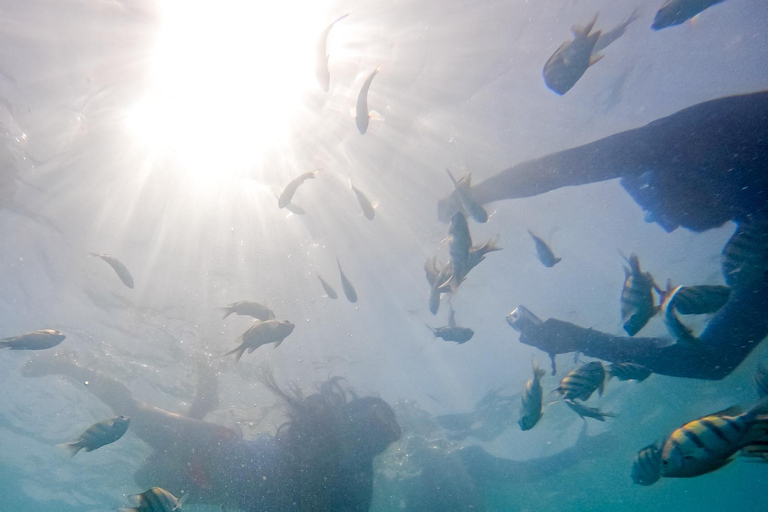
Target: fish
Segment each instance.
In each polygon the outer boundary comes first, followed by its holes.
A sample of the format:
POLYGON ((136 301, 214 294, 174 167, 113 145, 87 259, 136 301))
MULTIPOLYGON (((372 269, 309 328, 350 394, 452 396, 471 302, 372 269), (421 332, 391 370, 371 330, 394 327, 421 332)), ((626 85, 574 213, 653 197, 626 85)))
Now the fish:
POLYGON ((452 341, 461 344, 465 343, 473 337, 474 331, 470 328, 454 326, 448 326, 433 328, 427 324, 427 327, 431 330, 435 337, 438 337, 446 341, 452 341))
POLYGON ((468 261, 469 255, 472 245, 471 236, 466 218, 460 210, 452 216, 448 235, 450 257, 453 268, 453 277, 459 281, 466 277, 468 270, 468 261))
POLYGON ((350 188, 352 189, 356 196, 358 202, 362 210, 364 216, 369 220, 373 220, 375 216, 375 207, 365 195, 365 194, 354 186, 350 177, 349 182, 350 188))
POLYGON ((498 240, 498 236, 495 236, 482 245, 476 245, 471 247, 467 258, 467 273, 485 259, 485 255, 490 252, 499 251, 503 249, 497 246, 498 240))
POLYGON ((437 279, 441 272, 438 266, 436 257, 427 258, 424 267, 427 280, 430 286, 429 303, 429 311, 435 316, 439 310, 441 297, 441 293, 437 279))
POLYGON ((638 382, 641 382, 648 378, 652 373, 650 369, 636 363, 624 363, 614 363, 610 365, 606 371, 609 380, 614 377, 621 381, 634 380, 638 382))
POLYGON ((724 306, 730 296, 731 290, 728 286, 716 285, 697 285, 695 286, 684 286, 677 292, 674 305, 677 312, 684 315, 709 314, 714 313, 724 306))
POLYGON ((520 413, 520 418, 518 423, 522 431, 526 431, 532 429, 542 417, 542 413, 543 391, 539 380, 547 373, 534 362, 533 365, 533 377, 527 381, 522 393, 522 399, 520 413))
POLYGON ((368 109, 368 104, 367 97, 369 89, 374 78, 380 70, 380 65, 374 69, 366 79, 359 93, 357 101, 355 120, 360 134, 365 134, 368 127, 371 114, 368 109))
POLYGON ((154 487, 140 494, 129 496, 129 500, 137 505, 136 507, 124 507, 118 508, 118 512, 172 512, 180 510, 188 495, 184 495, 181 499, 177 499, 174 495, 164 489, 158 487, 154 487))
POLYGON ((739 287, 746 288, 765 278, 765 270, 768 266, 768 220, 763 219, 739 223, 737 230, 723 248, 721 262, 726 284, 732 287, 739 287))
POLYGON ((615 417, 616 415, 612 413, 604 412, 597 408, 590 407, 571 399, 564 399, 565 403, 583 419, 590 418, 596 419, 599 421, 604 422, 607 417, 615 417))
POLYGON ((311 171, 302 174, 290 182, 283 190, 278 199, 278 207, 282 209, 287 207, 290 203, 299 186, 304 183, 308 179, 315 179, 317 172, 315 171, 311 171))
POLYGON ((603 50, 623 35, 626 31, 629 25, 638 19, 638 9, 635 9, 626 20, 607 32, 601 32, 600 36, 594 46, 593 53, 597 53, 603 50))
POLYGON ((488 219, 488 215, 483 206, 472 197, 471 188, 471 173, 468 173, 457 181, 449 169, 445 169, 454 185, 455 191, 460 200, 462 206, 471 217, 478 223, 485 223, 488 219))
POLYGON ((66 337, 64 334, 57 330, 38 330, 17 336, 0 339, 0 349, 4 348, 8 348, 12 350, 45 350, 59 345, 66 337))
POLYGON ((324 280, 319 274, 316 274, 326 294, 329 299, 337 299, 338 296, 336 292, 331 286, 331 285, 324 280))
POLYGON ((544 82, 548 88, 559 95, 563 95, 571 89, 583 75, 589 67, 598 62, 603 56, 592 55, 594 48, 601 34, 600 30, 590 34, 597 20, 597 14, 585 27, 573 26, 572 31, 574 39, 563 43, 546 62, 543 71, 544 82))
POLYGON ((669 27, 679 25, 694 17, 708 8, 723 2, 725 0, 668 0, 657 12, 651 27, 654 31, 669 27))
POLYGON ((327 53, 327 39, 331 30, 335 24, 347 17, 350 13, 346 13, 335 20, 325 28, 318 39, 316 46, 315 73, 320 85, 325 92, 329 92, 330 80, 330 74, 328 64, 329 55, 327 53))
POLYGON ((699 476, 716 470, 730 463, 734 455, 740 450, 768 435, 768 398, 764 398, 746 412, 739 414, 739 408, 734 406, 722 411, 705 416, 689 422, 674 431, 664 442, 662 448, 662 460, 661 475, 668 478, 683 478, 699 476))
POLYGON ((682 285, 672 288, 669 282, 668 287, 664 295, 663 301, 661 305, 661 309, 665 325, 676 341, 680 341, 693 344, 697 343, 697 339, 694 335, 691 329, 681 322, 675 311, 676 296, 682 288, 682 285))
POLYGON ((566 400, 579 398, 584 401, 588 400, 597 389, 602 396, 606 375, 605 370, 601 362, 597 361, 593 361, 574 369, 563 378, 559 386, 555 391, 559 392, 566 400))
POLYGON ((133 289, 134 287, 134 281, 132 276, 127 267, 119 260, 107 254, 100 254, 91 252, 90 255, 101 259, 110 265, 126 287, 133 289))
POLYGON ((275 318, 274 312, 266 306, 254 301, 239 301, 220 308, 224 314, 222 319, 225 319, 232 314, 246 316, 250 316, 258 320, 270 320, 275 318))
POLYGON ((653 294, 654 284, 653 277, 648 273, 642 272, 637 255, 633 253, 629 258, 625 258, 629 265, 629 269, 625 267, 625 279, 621 297, 621 313, 624 330, 631 336, 636 335, 659 310, 654 304, 654 298, 653 294))
POLYGON ((529 235, 531 236, 535 243, 538 258, 544 266, 550 268, 562 260, 560 258, 555 256, 551 249, 544 241, 529 230, 528 231, 529 235))
POLYGON ((95 450, 101 447, 115 442, 121 438, 126 432, 130 424, 130 418, 125 416, 120 416, 113 418, 104 420, 94 424, 90 427, 75 441, 71 443, 60 444, 58 446, 69 450, 73 458, 82 448, 87 452, 95 450))
POLYGON ((247 349, 250 354, 261 346, 271 343, 275 343, 275 348, 279 347, 286 337, 293 332, 295 325, 289 321, 281 321, 274 319, 270 320, 257 322, 235 341, 242 342, 238 347, 222 356, 225 357, 232 354, 236 354, 236 360, 238 362, 247 349))
POLYGON ((355 289, 344 273, 337 257, 337 263, 340 274, 340 277, 344 293, 349 302, 354 303, 358 300, 358 297, 355 289))
POLYGON ((758 394, 762 398, 768 396, 768 364, 765 362, 759 365, 756 372, 754 376, 754 380, 758 394))
POLYGON ((662 463, 661 456, 661 451, 658 443, 654 443, 639 450, 634 460, 631 471, 631 477, 634 483, 639 485, 648 486, 658 481, 661 477, 661 467, 662 463))

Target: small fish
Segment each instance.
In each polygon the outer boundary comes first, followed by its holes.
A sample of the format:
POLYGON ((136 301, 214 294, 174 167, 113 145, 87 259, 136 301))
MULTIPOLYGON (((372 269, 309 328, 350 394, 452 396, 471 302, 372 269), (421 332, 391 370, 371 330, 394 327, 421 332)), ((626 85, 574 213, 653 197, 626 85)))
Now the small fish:
POLYGON ((91 252, 90 255, 97 257, 108 263, 112 267, 125 286, 132 289, 134 288, 134 282, 132 276, 126 266, 122 262, 115 258, 106 254, 99 254, 91 252))
POLYGON ((698 341, 694 335, 691 329, 684 325, 677 316, 675 309, 676 296, 683 287, 679 286, 671 288, 671 283, 668 283, 668 288, 664 295, 663 301, 661 305, 661 309, 665 325, 676 340, 694 344, 698 341))
POLYGON ((555 256, 552 250, 543 240, 528 230, 529 235, 531 236, 535 243, 538 258, 544 266, 550 268, 562 260, 560 258, 555 256))
POLYGON ((499 251, 503 249, 497 246, 498 240, 498 236, 494 236, 484 244, 473 246, 470 249, 467 260, 467 273, 485 259, 485 255, 490 252, 499 251))
POLYGON ((616 415, 612 413, 604 412, 597 408, 590 407, 570 399, 564 399, 565 403, 574 411, 584 419, 589 418, 597 419, 599 421, 604 422, 607 417, 615 417, 616 415))
POLYGON ((452 326, 448 326, 433 328, 427 324, 427 327, 431 330, 435 337, 439 337, 446 341, 451 341, 462 344, 470 340, 474 336, 474 332, 471 328, 452 326))
POLYGON ((368 109, 367 95, 372 82, 374 78, 380 70, 380 65, 374 69, 366 79, 358 95, 355 119, 358 129, 361 134, 365 134, 368 127, 371 114, 368 109))
POLYGON ((593 361, 574 369, 563 378, 559 386, 555 391, 559 392, 565 400, 578 398, 584 401, 588 400, 596 389, 602 396, 606 375, 605 370, 601 362, 597 361, 593 361))
POLYGON ((699 476, 716 470, 728 464, 739 450, 765 437, 768 433, 768 398, 764 398, 747 412, 740 414, 737 407, 732 407, 723 411, 708 415, 687 423, 673 432, 665 441, 662 448, 662 467, 661 472, 664 477, 682 478, 699 476))
POLYGON ((676 296, 674 305, 677 312, 684 315, 707 314, 714 313, 724 306, 730 296, 731 290, 728 286, 714 285, 699 285, 695 286, 683 286, 678 292, 676 296))
POLYGON ((542 417, 542 413, 543 391, 539 380, 547 373, 534 362, 533 367, 533 378, 529 379, 526 384, 522 393, 522 403, 520 411, 520 418, 518 423, 522 431, 526 431, 532 429, 542 417))
POLYGON ((468 270, 468 263, 469 253, 472 247, 472 243, 468 225, 466 218, 463 213, 459 211, 452 216, 449 231, 448 242, 449 240, 449 252, 453 269, 454 278, 460 281, 466 277, 468 270))
POLYGON ((246 316, 250 316, 258 320, 270 320, 275 318, 274 312, 266 306, 256 302, 250 301, 239 301, 220 308, 224 312, 223 319, 225 319, 232 314, 246 316))
POLYGON ((602 32, 594 46, 593 53, 598 53, 622 36, 626 31, 629 25, 638 19, 638 9, 635 9, 627 19, 614 28, 606 32, 602 32))
POLYGON ((75 442, 58 445, 60 447, 68 449, 73 457, 83 448, 87 452, 95 450, 101 447, 112 443, 118 440, 124 435, 128 428, 130 423, 130 418, 125 416, 121 416, 97 422, 87 429, 75 442))
POLYGON ((457 181, 449 169, 445 169, 454 185, 456 193, 460 200, 462 206, 471 217, 478 223, 484 223, 488 221, 488 216, 487 212, 482 205, 472 198, 471 187, 471 173, 468 173, 457 181))
POLYGON ((637 454, 634 460, 631 471, 631 477, 634 483, 639 485, 648 486, 658 481, 661 477, 661 467, 662 463, 661 456, 661 450, 657 444, 652 444, 641 449, 637 454))
POLYGON ((256 323, 235 341, 242 342, 238 347, 221 357, 225 357, 231 354, 236 354, 236 360, 238 362, 247 349, 251 353, 261 346, 271 343, 275 343, 275 348, 279 347, 283 340, 293 332, 295 325, 288 321, 281 321, 274 319, 256 323))
POLYGON ((4 348, 8 348, 12 350, 45 350, 59 345, 66 337, 64 334, 56 330, 39 330, 17 336, 0 339, 0 349, 4 348))
POLYGON ((291 203, 292 199, 298 188, 302 184, 308 179, 314 179, 316 175, 316 171, 311 171, 303 174, 291 181, 285 188, 278 198, 278 204, 279 208, 286 208, 291 203))
POLYGON ((768 396, 768 364, 764 362, 759 365, 755 374, 754 380, 758 393, 761 398, 768 396))
POLYGON ((624 363, 614 363, 610 365, 606 371, 609 379, 615 377, 621 381, 634 380, 638 382, 642 382, 652 374, 651 370, 644 366, 637 364, 636 363, 624 363))
POLYGON ((315 72, 318 81, 325 92, 329 92, 330 80, 330 74, 328 64, 329 55, 327 53, 327 39, 332 28, 338 22, 349 16, 349 12, 339 17, 325 28, 318 39, 316 47, 315 72))
POLYGON ((337 299, 338 296, 335 290, 318 274, 316 274, 326 294, 329 299, 337 299))
POLYGON ((345 294, 349 302, 354 303, 358 300, 358 297, 355 289, 344 273, 337 257, 337 263, 340 274, 340 278, 342 283, 342 287, 345 294))
POLYGON ((597 14, 586 27, 572 26, 573 40, 564 42, 547 61, 543 69, 543 75, 546 86, 555 93, 563 95, 571 89, 583 75, 589 67, 599 61, 603 56, 593 56, 594 48, 601 34, 600 31, 590 34, 597 20, 597 14))
POLYGON ((120 507, 117 512, 174 512, 180 510, 188 495, 184 495, 181 499, 178 499, 169 492, 159 487, 154 487, 149 490, 141 494, 129 496, 129 500, 137 505, 136 507, 120 507))
POLYGON ((659 10, 656 14, 651 29, 658 30, 665 28, 682 24, 710 7, 723 2, 725 0, 668 0, 659 10))
POLYGON ((352 182, 350 177, 349 182, 350 188, 352 189, 356 196, 358 202, 362 210, 365 217, 370 220, 373 220, 375 216, 375 208, 368 198, 366 197, 364 193, 355 187, 352 182))
POLYGON ((629 258, 625 258, 631 268, 625 268, 625 279, 621 297, 621 313, 624 329, 631 337, 638 333, 658 311, 654 304, 654 298, 653 294, 654 282, 651 274, 642 272, 637 255, 632 253, 629 258))
POLYGON ((765 278, 765 270, 768 266, 768 220, 764 219, 750 222, 743 222, 739 224, 737 230, 723 248, 722 257, 722 267, 726 282, 730 287, 748 287, 765 278))

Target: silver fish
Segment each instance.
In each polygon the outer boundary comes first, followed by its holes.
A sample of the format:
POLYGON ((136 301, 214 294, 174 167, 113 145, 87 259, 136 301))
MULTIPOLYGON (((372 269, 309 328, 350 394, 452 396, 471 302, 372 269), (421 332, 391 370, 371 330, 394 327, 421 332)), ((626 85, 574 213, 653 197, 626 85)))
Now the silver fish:
POLYGON ((555 93, 562 95, 569 91, 583 75, 589 67, 599 61, 602 57, 593 55, 594 46, 601 35, 600 31, 590 34, 597 20, 597 14, 586 27, 573 26, 572 31, 574 39, 563 43, 548 60, 543 69, 543 75, 546 86, 555 93))
POLYGON ((181 499, 177 499, 174 495, 164 489, 158 487, 154 487, 141 494, 129 496, 129 500, 137 505, 136 507, 124 507, 118 508, 118 512, 179 512, 188 495, 186 493, 181 499))
POLYGON ((278 199, 278 204, 279 208, 286 208, 290 203, 299 186, 304 183, 307 179, 313 179, 317 175, 316 171, 310 171, 303 174, 291 181, 285 188, 278 199))
POLYGON ((626 363, 615 363, 610 365, 606 371, 608 379, 615 377, 621 381, 634 380, 638 382, 641 382, 646 379, 652 374, 651 370, 644 366, 637 364, 624 362, 626 363))
POLYGON ((337 257, 337 263, 340 274, 341 281, 343 290, 349 302, 354 303, 358 300, 358 297, 355 289, 344 273, 337 257))
POLYGON ((768 437, 765 437, 753 442, 741 449, 741 455, 746 457, 757 458, 762 459, 763 462, 768 462, 768 437))
POLYGON ((335 290, 318 274, 316 274, 328 298, 333 299, 337 299, 338 296, 335 290))
POLYGON ((449 169, 445 169, 454 185, 456 193, 460 200, 462 206, 471 217, 478 223, 484 223, 488 221, 488 216, 487 212, 481 204, 473 199, 471 189, 471 173, 468 173, 457 181, 449 169))
POLYGON ((543 392, 540 381, 546 372, 535 363, 533 365, 533 378, 527 381, 522 394, 522 400, 520 412, 520 418, 518 423, 522 431, 526 431, 532 429, 542 417, 542 412, 543 392))
POLYGON ((83 448, 87 452, 95 450, 101 447, 112 443, 118 440, 124 435, 128 428, 130 423, 130 418, 125 416, 121 416, 97 422, 90 427, 74 442, 57 445, 69 450, 73 457, 83 448))
POLYGON ((361 134, 365 134, 369 125, 370 115, 368 108, 368 104, 367 97, 369 89, 374 78, 380 70, 380 66, 377 66, 366 79, 358 95, 355 120, 359 131, 361 134))
POLYGON ((247 316, 250 316, 258 320, 270 320, 275 318, 274 312, 266 306, 253 301, 239 301, 220 308, 224 312, 223 319, 225 319, 232 314, 247 316))
POLYGON ((583 365, 573 370, 564 377, 556 391, 560 393, 565 399, 580 399, 586 402, 597 389, 602 396, 606 375, 605 370, 601 362, 597 361, 593 361, 583 365))
POLYGON ((538 258, 544 266, 550 268, 562 260, 562 258, 556 257, 551 249, 544 241, 529 230, 528 231, 529 235, 531 236, 535 243, 538 258))
POLYGON ((115 258, 106 254, 88 253, 91 255, 99 258, 108 263, 112 267, 125 286, 132 289, 134 288, 134 282, 132 276, 126 266, 122 262, 115 258))
POLYGON ((638 19, 638 9, 635 9, 632 13, 626 20, 607 32, 602 32, 594 46, 593 53, 598 53, 622 36, 626 31, 629 25, 638 19))
POLYGON ((227 356, 234 353, 238 362, 247 349, 251 353, 261 346, 271 343, 275 343, 275 349, 293 332, 295 325, 288 321, 281 321, 274 319, 256 323, 235 341, 242 343, 236 348, 223 356, 227 356))
POLYGON ((427 327, 431 330, 435 337, 439 337, 446 341, 451 341, 462 344, 470 340, 474 336, 474 331, 470 328, 454 326, 448 326, 433 328, 427 324, 427 327))
POLYGON ((8 348, 12 350, 45 350, 59 345, 66 337, 64 334, 56 330, 39 330, 17 336, 0 339, 0 349, 4 348, 8 348))
POLYGON ((448 242, 449 240, 449 252, 453 269, 454 278, 460 281, 468 274, 468 259, 472 244, 470 233, 466 218, 462 212, 457 212, 452 216, 449 231, 448 242))
POLYGON ((631 477, 634 483, 639 485, 648 486, 658 481, 661 477, 661 450, 657 444, 652 444, 639 450, 634 460, 631 471, 631 477))
POLYGON ((654 304, 654 299, 653 295, 654 283, 652 276, 648 273, 642 273, 637 254, 632 254, 626 260, 631 268, 625 268, 625 279, 621 297, 621 312, 624 330, 631 336, 637 334, 658 311, 654 304))
POLYGON ((658 30, 672 26, 679 25, 692 18, 710 7, 723 2, 725 0, 668 0, 659 10, 656 14, 651 29, 658 30))
POLYGON ((331 30, 336 23, 349 16, 349 12, 339 17, 325 28, 318 39, 316 47, 315 73, 319 83, 325 92, 329 92, 330 80, 330 73, 328 67, 328 62, 329 56, 327 53, 327 39, 331 30))
POLYGON ((356 196, 358 202, 362 210, 364 216, 368 219, 373 220, 375 216, 375 208, 365 194, 354 186, 350 177, 349 182, 350 188, 352 189, 356 196))
POLYGON ((616 415, 612 413, 604 412, 597 408, 590 407, 570 399, 564 399, 565 403, 580 416, 584 419, 589 418, 597 419, 599 421, 604 422, 607 417, 615 417, 616 415))

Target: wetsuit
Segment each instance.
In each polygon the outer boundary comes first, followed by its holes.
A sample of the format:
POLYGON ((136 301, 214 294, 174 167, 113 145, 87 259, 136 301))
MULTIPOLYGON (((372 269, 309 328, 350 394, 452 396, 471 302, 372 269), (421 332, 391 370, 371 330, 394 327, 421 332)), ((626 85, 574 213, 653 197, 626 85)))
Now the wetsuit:
MULTIPOLYGON (((642 127, 516 165, 476 185, 472 190, 473 198, 482 203, 536 195, 559 188, 619 178, 623 187, 645 211, 647 218, 670 232, 680 226, 696 231, 704 231, 734 221, 741 226, 766 218, 768 211, 768 90, 750 94, 726 97, 695 105, 642 127)), ((674 376, 705 379, 721 379, 735 369, 768 333, 768 264, 763 256, 762 277, 734 285, 729 301, 709 323, 696 344, 679 343, 666 347, 668 340, 614 336, 553 319, 548 320, 539 326, 521 325, 521 341, 553 354, 575 351, 612 362, 633 362, 647 366, 654 372, 674 376)), ((439 203, 438 213, 441 220, 447 220, 457 207, 456 197, 449 197, 439 203)))

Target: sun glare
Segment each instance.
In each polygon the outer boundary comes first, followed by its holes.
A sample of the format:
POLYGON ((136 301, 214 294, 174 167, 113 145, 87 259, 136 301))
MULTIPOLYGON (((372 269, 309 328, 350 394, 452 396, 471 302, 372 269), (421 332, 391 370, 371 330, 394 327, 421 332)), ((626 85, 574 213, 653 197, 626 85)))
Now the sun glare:
POLYGON ((317 85, 313 72, 315 44, 327 18, 322 1, 304 0, 283 0, 271 2, 256 2, 248 0, 165 0, 162 5, 162 26, 152 64, 154 82, 144 99, 129 113, 129 125, 155 153, 169 154, 191 174, 209 178, 232 175, 243 171, 257 162, 264 151, 278 145, 302 103, 302 95, 317 85))

